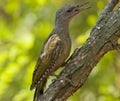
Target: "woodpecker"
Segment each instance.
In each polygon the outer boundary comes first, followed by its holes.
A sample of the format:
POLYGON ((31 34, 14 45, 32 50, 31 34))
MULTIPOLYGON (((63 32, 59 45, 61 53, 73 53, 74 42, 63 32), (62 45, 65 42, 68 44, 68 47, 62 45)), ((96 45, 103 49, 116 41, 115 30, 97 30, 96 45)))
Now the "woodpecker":
POLYGON ((34 101, 38 101, 39 96, 42 94, 43 94, 43 90, 46 83, 48 77, 56 71, 59 67, 63 66, 64 63, 65 65, 65 61, 68 57, 70 53, 71 47, 71 39, 69 33, 69 23, 74 16, 87 9, 91 7, 84 7, 88 2, 82 4, 73 6, 69 5, 67 5, 63 7, 56 12, 55 26, 53 30, 48 37, 44 43, 42 48, 41 51, 40 55, 36 64, 35 69, 33 73, 32 83, 30 89, 31 91, 34 88, 36 88, 34 96, 34 101))

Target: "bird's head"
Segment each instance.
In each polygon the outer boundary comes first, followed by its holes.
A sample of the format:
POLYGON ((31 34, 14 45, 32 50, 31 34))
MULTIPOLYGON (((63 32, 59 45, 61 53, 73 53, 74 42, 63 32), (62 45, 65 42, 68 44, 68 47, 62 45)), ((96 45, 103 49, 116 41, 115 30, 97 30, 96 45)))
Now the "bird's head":
POLYGON ((69 5, 67 5, 63 7, 56 12, 56 20, 62 21, 61 20, 66 22, 67 21, 68 21, 74 16, 85 10, 91 8, 89 7, 84 7, 90 2, 88 2, 78 5, 73 6, 69 5))

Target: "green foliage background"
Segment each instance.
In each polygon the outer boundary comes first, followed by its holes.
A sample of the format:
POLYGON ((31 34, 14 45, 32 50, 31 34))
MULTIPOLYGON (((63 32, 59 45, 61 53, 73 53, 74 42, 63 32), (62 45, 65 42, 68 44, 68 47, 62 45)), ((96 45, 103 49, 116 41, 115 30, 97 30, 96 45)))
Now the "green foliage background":
MULTIPOLYGON (((32 96, 33 98, 34 91, 30 91, 29 88, 31 83, 32 75, 36 61, 39 56, 40 49, 45 39, 52 30, 54 26, 54 22, 55 14, 56 10, 66 4, 76 4, 87 1, 85 0, 0 0, 0 101, 32 101, 32 96)), ((79 90, 68 99, 68 101, 120 101, 120 53, 113 51, 104 56, 98 65, 94 69, 86 82, 80 90, 79 90)), ((91 2, 89 3, 92 7, 90 10, 83 12, 75 17, 70 24, 70 31, 73 43, 72 52, 76 47, 80 47, 85 41, 89 35, 90 30, 94 25, 100 13, 108 1, 106 0, 86 0, 91 2)), ((48 85, 50 82, 48 80, 48 85)))

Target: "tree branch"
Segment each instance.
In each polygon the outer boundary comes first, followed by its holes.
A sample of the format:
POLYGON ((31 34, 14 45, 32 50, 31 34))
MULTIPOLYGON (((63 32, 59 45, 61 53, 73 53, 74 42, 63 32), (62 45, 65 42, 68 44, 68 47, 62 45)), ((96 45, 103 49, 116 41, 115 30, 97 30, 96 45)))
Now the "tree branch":
POLYGON ((40 96, 39 101, 64 101, 70 96, 79 88, 82 86, 88 77, 91 71, 94 67, 104 55, 105 54, 109 51, 116 49, 120 49, 120 45, 118 43, 118 38, 120 38, 120 12, 119 10, 113 11, 114 7, 116 6, 119 1, 120 0, 111 0, 111 1, 105 8, 98 19, 97 23, 96 24, 93 28, 91 32, 89 37, 86 42, 82 47, 77 49, 77 52, 74 52, 71 60, 65 67, 65 68, 60 74, 57 79, 53 82, 42 96, 40 96))

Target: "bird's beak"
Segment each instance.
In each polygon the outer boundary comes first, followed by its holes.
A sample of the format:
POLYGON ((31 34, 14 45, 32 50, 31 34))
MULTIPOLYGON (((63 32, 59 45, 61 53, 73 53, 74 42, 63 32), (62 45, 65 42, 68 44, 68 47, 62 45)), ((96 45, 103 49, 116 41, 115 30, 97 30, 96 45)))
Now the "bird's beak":
POLYGON ((88 3, 89 5, 89 2, 86 2, 75 6, 74 9, 78 14, 80 12, 88 9, 92 7, 89 7, 91 6, 85 7, 88 3))

